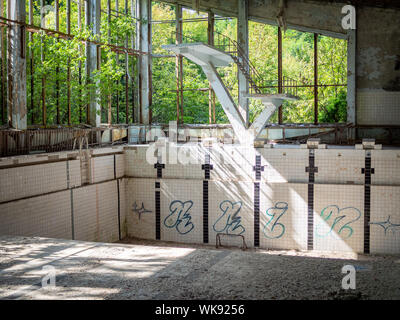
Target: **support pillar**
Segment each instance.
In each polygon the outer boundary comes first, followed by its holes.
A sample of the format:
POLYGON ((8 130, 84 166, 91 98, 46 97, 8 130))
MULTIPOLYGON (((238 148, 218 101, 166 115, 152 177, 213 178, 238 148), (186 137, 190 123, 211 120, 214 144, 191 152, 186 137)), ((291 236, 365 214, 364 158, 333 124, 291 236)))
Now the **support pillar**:
MULTIPOLYGON (((211 84, 209 82, 209 124, 214 123, 215 123, 215 93, 212 88, 211 84)), ((209 11, 208 16, 208 27, 207 31, 208 39, 208 44, 212 46, 214 46, 214 30, 215 20, 214 13, 209 11)))
MULTIPOLYGON (((176 91, 177 97, 176 95, 177 107, 177 120, 178 124, 183 122, 183 57, 180 55, 176 55, 176 91)), ((175 9, 176 17, 176 44, 182 43, 183 39, 183 35, 182 12, 182 6, 177 4, 175 9)))
MULTIPOLYGON (((7 89, 6 85, 7 83, 6 79, 7 75, 6 67, 7 63, 6 64, 7 57, 6 53, 7 47, 4 40, 7 31, 7 27, 0 27, 0 58, 1 62, 0 71, 0 89, 1 101, 0 99, 1 107, 1 123, 2 125, 6 123, 7 113, 7 89)), ((5 17, 7 16, 4 9, 4 2, 0 0, 0 16, 5 17)))
MULTIPOLYGON (((283 54, 282 43, 282 31, 281 27, 278 26, 278 94, 284 93, 283 92, 283 67, 282 58, 283 54)), ((278 116, 278 123, 281 124, 283 123, 283 113, 282 106, 279 107, 278 116)))
POLYGON ((318 124, 318 75, 318 34, 315 33, 314 36, 314 125, 318 124))
MULTIPOLYGON (((100 35, 100 1, 96 0, 86 0, 85 3, 85 20, 86 26, 88 26, 91 33, 90 38, 94 40, 100 35)), ((100 105, 98 101, 100 94, 99 89, 99 85, 97 82, 95 86, 90 92, 90 97, 88 115, 88 123, 93 126, 96 127, 100 126, 100 105)), ((98 45, 91 43, 86 43, 86 70, 89 81, 94 81, 90 78, 93 76, 94 71, 98 69, 98 52, 99 50, 98 45)))
MULTIPOLYGON (((248 27, 248 0, 238 0, 238 9, 237 32, 237 40, 240 47, 242 48, 244 55, 248 57, 249 53, 248 27)), ((247 128, 249 124, 249 109, 248 100, 247 96, 249 92, 249 85, 248 81, 244 75, 238 70, 238 104, 239 110, 245 122, 247 128)))
POLYGON ((146 55, 141 55, 138 59, 139 89, 140 124, 150 124, 150 108, 152 95, 151 74, 151 4, 151 0, 137 0, 137 16, 138 20, 137 31, 137 46, 140 51, 147 53, 146 55))
MULTIPOLYGON (((16 129, 23 130, 27 129, 27 107, 26 84, 26 51, 25 30, 25 26, 10 22, 8 44, 8 109, 8 121, 10 126, 16 129)), ((26 5, 25 0, 8 0, 8 19, 25 22, 26 18, 26 5)))
MULTIPOLYGON (((348 30, 348 36, 347 63, 348 67, 347 84, 347 123, 357 125, 356 110, 357 93, 356 72, 356 56, 357 52, 356 30, 348 30)), ((356 129, 350 127, 348 140, 349 139, 354 141, 357 137, 356 136, 356 129)))

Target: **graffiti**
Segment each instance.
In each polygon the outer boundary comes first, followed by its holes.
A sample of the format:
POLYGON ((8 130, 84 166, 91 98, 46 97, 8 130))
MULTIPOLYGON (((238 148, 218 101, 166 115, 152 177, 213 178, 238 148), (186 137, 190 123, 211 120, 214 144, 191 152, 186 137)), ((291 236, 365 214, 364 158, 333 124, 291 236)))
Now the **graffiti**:
POLYGON ((245 228, 241 224, 241 217, 238 215, 241 209, 242 205, 242 201, 234 202, 227 200, 220 202, 220 208, 222 212, 221 216, 217 219, 213 226, 213 230, 218 233, 222 233, 240 235, 245 232, 245 228))
POLYGON ((168 228, 175 228, 179 234, 183 235, 188 233, 194 229, 194 225, 191 221, 192 218, 189 212, 193 205, 193 201, 190 200, 183 202, 179 200, 175 200, 171 202, 169 207, 170 213, 164 220, 164 225, 168 228))
POLYGON ((316 227, 316 236, 321 237, 325 237, 331 234, 335 230, 337 234, 342 236, 344 238, 350 238, 354 232, 351 224, 359 220, 361 216, 361 212, 357 208, 351 207, 340 208, 336 205, 329 205, 322 210, 320 216, 324 223, 319 223, 316 227), (323 229, 327 230, 325 229, 329 228, 329 230, 325 232, 319 232, 323 229))
POLYGON ((287 212, 288 208, 288 203, 284 202, 277 202, 274 207, 272 207, 266 210, 266 214, 268 221, 264 224, 263 232, 264 236, 270 239, 276 239, 280 238, 284 235, 285 231, 285 225, 279 222, 280 218, 287 212))
POLYGON ((139 209, 138 206, 136 202, 136 200, 133 205, 132 212, 133 210, 133 212, 138 214, 139 220, 141 219, 141 215, 145 213, 150 213, 153 211, 145 209, 143 202, 142 203, 141 207, 139 209))
POLYGON ((400 231, 400 224, 395 224, 390 221, 390 215, 389 215, 386 221, 380 222, 370 222, 370 224, 373 224, 381 226, 384 230, 385 237, 387 235, 387 231, 392 231, 393 233, 396 231, 400 231))

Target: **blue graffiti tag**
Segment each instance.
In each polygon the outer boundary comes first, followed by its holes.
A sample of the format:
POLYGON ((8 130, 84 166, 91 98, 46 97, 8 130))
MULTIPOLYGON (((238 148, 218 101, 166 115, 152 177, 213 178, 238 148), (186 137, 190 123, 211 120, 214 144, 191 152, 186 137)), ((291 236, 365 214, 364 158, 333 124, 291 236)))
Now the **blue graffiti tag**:
POLYGON ((168 228, 176 228, 177 232, 183 235, 188 233, 194 229, 194 225, 191 221, 191 216, 189 212, 193 205, 193 201, 190 200, 183 202, 179 200, 175 200, 171 202, 169 207, 170 213, 164 220, 164 225, 168 228))
POLYGON ((386 221, 380 222, 370 222, 370 224, 373 224, 381 226, 384 230, 385 237, 387 235, 387 231, 390 230, 394 233, 396 231, 400 230, 400 224, 395 224, 390 221, 390 215, 389 215, 386 221))
POLYGON ((343 238, 350 238, 354 231, 350 225, 360 219, 361 213, 359 209, 352 207, 346 207, 341 209, 336 205, 329 205, 322 210, 320 216, 325 223, 325 225, 321 223, 316 226, 316 236, 321 237, 325 237, 332 233, 334 229, 336 230, 338 235, 343 235, 347 230, 347 236, 343 236, 343 238), (326 228, 326 223, 329 227, 329 231, 320 234, 319 230, 322 226, 326 228))
POLYGON ((280 238, 284 235, 285 231, 285 226, 281 223, 278 222, 283 215, 287 212, 288 208, 288 203, 284 202, 277 202, 274 207, 272 207, 266 210, 266 215, 268 220, 265 224, 263 230, 265 237, 272 239, 276 239, 280 238))
POLYGON ((239 235, 245 233, 245 228, 241 224, 241 217, 238 215, 242 207, 242 201, 234 202, 227 200, 220 202, 220 208, 222 212, 221 216, 217 219, 213 226, 213 230, 218 233, 222 233, 239 235))

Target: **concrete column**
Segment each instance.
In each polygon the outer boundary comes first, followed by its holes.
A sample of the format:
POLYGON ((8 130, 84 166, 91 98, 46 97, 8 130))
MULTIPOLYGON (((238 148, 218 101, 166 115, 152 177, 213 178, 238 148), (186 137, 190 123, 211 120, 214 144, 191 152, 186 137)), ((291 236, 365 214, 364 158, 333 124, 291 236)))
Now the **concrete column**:
MULTIPOLYGON (((356 52, 357 48, 356 37, 356 30, 348 30, 348 40, 347 63, 348 67, 347 86, 347 123, 357 124, 356 113, 356 96, 357 92, 356 73, 356 52)), ((355 129, 349 130, 350 134, 350 139, 355 139, 355 129)))
MULTIPOLYGON (((97 40, 99 34, 100 36, 100 0, 86 0, 85 3, 85 23, 89 27, 91 34, 90 38, 93 40, 97 40)), ((88 119, 89 124, 95 127, 100 126, 100 107, 99 100, 100 96, 99 85, 100 84, 96 83, 96 87, 90 92, 89 112, 88 119)), ((98 45, 91 43, 86 43, 86 68, 87 76, 90 78, 95 70, 99 69, 98 60, 98 52, 99 50, 98 45)))
MULTIPOLYGON (((248 0, 238 0, 238 9, 237 32, 237 40, 239 45, 243 50, 245 55, 248 57, 249 48, 248 50, 249 43, 248 38, 248 0)), ((249 124, 249 111, 248 98, 244 97, 249 93, 249 84, 246 78, 242 73, 238 71, 238 79, 239 99, 238 98, 239 105, 239 110, 244 120, 247 128, 249 124)))
MULTIPOLYGON (((212 46, 214 46, 214 33, 215 21, 215 17, 213 12, 209 12, 208 15, 208 21, 207 36, 208 44, 212 46)), ((215 118, 215 94, 210 83, 209 84, 209 122, 210 124, 215 123, 216 119, 215 118)))
MULTIPOLYGON (((177 124, 183 123, 183 57, 177 54, 176 59, 176 90, 177 98, 176 96, 177 102, 177 124)), ((176 30, 176 44, 182 43, 183 39, 183 35, 182 12, 182 6, 177 4, 175 10, 176 26, 175 24, 176 30)))
POLYGON ((136 15, 138 19, 137 26, 137 48, 141 51, 149 54, 142 55, 138 58, 139 90, 140 121, 140 123, 149 124, 150 120, 150 109, 152 93, 151 74, 151 4, 151 0, 136 0, 137 8, 137 13, 136 15))
MULTIPOLYGON (((10 25, 8 33, 8 99, 8 121, 10 126, 16 129, 25 130, 27 127, 27 107, 26 84, 26 51, 25 30, 25 26, 10 22, 10 25)), ((26 0, 8 0, 8 19, 25 22, 26 16, 26 0)))

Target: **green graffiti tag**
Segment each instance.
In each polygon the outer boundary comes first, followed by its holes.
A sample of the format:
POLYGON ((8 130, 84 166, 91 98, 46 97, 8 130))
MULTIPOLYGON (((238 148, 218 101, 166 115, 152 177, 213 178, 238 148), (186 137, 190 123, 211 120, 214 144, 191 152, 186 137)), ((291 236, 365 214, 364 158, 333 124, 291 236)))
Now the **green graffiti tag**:
POLYGON ((284 235, 285 231, 285 225, 279 222, 280 218, 287 212, 288 208, 288 203, 284 202, 277 202, 274 206, 266 210, 267 221, 263 228, 263 233, 266 238, 272 239, 276 239, 280 238, 284 235))
POLYGON ((315 234, 319 237, 325 237, 331 234, 335 230, 339 236, 340 235, 344 238, 349 238, 353 235, 354 231, 351 224, 359 220, 361 216, 361 213, 359 209, 352 207, 339 208, 337 205, 329 205, 322 210, 320 216, 323 222, 321 222, 316 226, 316 230, 315 234), (329 230, 325 232, 320 232, 322 228, 326 228, 329 227, 329 230))

